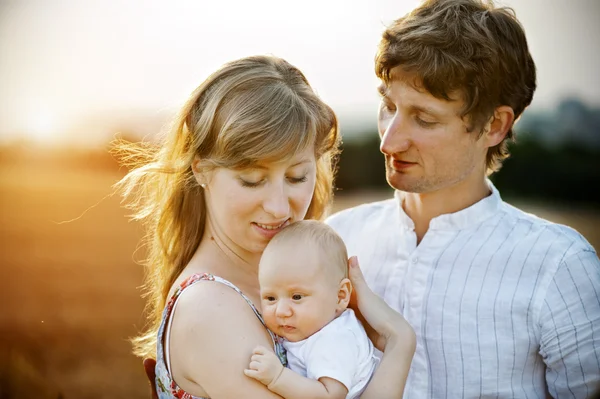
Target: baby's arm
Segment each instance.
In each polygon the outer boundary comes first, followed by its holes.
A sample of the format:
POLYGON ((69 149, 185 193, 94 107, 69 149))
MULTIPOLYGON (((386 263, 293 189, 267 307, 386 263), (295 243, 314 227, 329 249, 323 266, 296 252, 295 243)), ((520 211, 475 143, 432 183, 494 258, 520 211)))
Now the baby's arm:
POLYGON ((265 385, 271 391, 287 399, 318 399, 322 398, 333 399, 344 399, 348 392, 346 386, 333 378, 323 377, 318 380, 306 378, 283 366, 277 356, 271 351, 261 346, 259 346, 254 349, 249 368, 244 371, 246 375, 259 381, 265 385))

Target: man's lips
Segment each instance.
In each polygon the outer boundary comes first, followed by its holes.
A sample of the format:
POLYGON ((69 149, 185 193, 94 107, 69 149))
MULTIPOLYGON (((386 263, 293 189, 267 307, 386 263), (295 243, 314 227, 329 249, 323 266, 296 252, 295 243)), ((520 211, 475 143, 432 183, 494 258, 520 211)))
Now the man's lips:
POLYGON ((393 169, 398 170, 403 170, 411 167, 417 165, 417 163, 415 162, 411 162, 400 160, 392 159, 392 165, 393 169))

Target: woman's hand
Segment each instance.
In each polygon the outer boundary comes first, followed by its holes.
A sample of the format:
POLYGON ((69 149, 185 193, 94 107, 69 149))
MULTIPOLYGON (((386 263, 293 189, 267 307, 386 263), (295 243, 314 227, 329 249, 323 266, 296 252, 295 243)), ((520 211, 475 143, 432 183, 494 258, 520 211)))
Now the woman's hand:
POLYGON ((412 358, 416 345, 416 339, 414 331, 402 315, 394 310, 389 306, 376 294, 369 288, 360 269, 357 258, 354 256, 349 259, 349 277, 353 285, 353 289, 350 302, 350 306, 354 311, 363 324, 368 335, 376 348, 383 351, 391 345, 401 345, 405 349, 407 354, 412 358))

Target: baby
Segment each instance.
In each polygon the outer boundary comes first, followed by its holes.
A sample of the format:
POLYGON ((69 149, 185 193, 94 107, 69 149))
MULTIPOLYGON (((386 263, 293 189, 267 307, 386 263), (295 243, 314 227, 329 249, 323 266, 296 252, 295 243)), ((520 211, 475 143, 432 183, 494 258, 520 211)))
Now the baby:
POLYGON ((273 238, 264 251, 259 266, 259 276, 262 314, 267 327, 282 338, 287 355, 289 369, 283 367, 279 359, 271 350, 259 346, 255 350, 245 374, 263 383, 271 391, 285 398, 356 398, 364 390, 377 364, 373 346, 351 308, 347 308, 352 290, 351 282, 347 277, 347 250, 341 238, 326 224, 315 221, 299 221, 285 228, 273 238))

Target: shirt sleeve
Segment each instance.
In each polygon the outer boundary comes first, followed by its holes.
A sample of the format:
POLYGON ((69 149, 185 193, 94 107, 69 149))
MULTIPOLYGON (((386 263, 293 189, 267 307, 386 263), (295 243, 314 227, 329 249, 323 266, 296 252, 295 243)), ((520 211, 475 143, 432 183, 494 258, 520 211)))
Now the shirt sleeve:
POLYGON ((328 377, 336 380, 344 384, 349 391, 352 387, 353 378, 358 366, 358 348, 355 335, 349 330, 333 330, 317 336, 307 349, 305 357, 305 361, 307 372, 307 377, 316 380, 323 377, 328 377))
POLYGON ((590 397, 600 385, 600 262, 595 252, 586 250, 575 254, 563 260, 548 288, 540 316, 541 330, 540 352, 546 364, 546 380, 549 392, 554 398, 577 398, 590 397))

